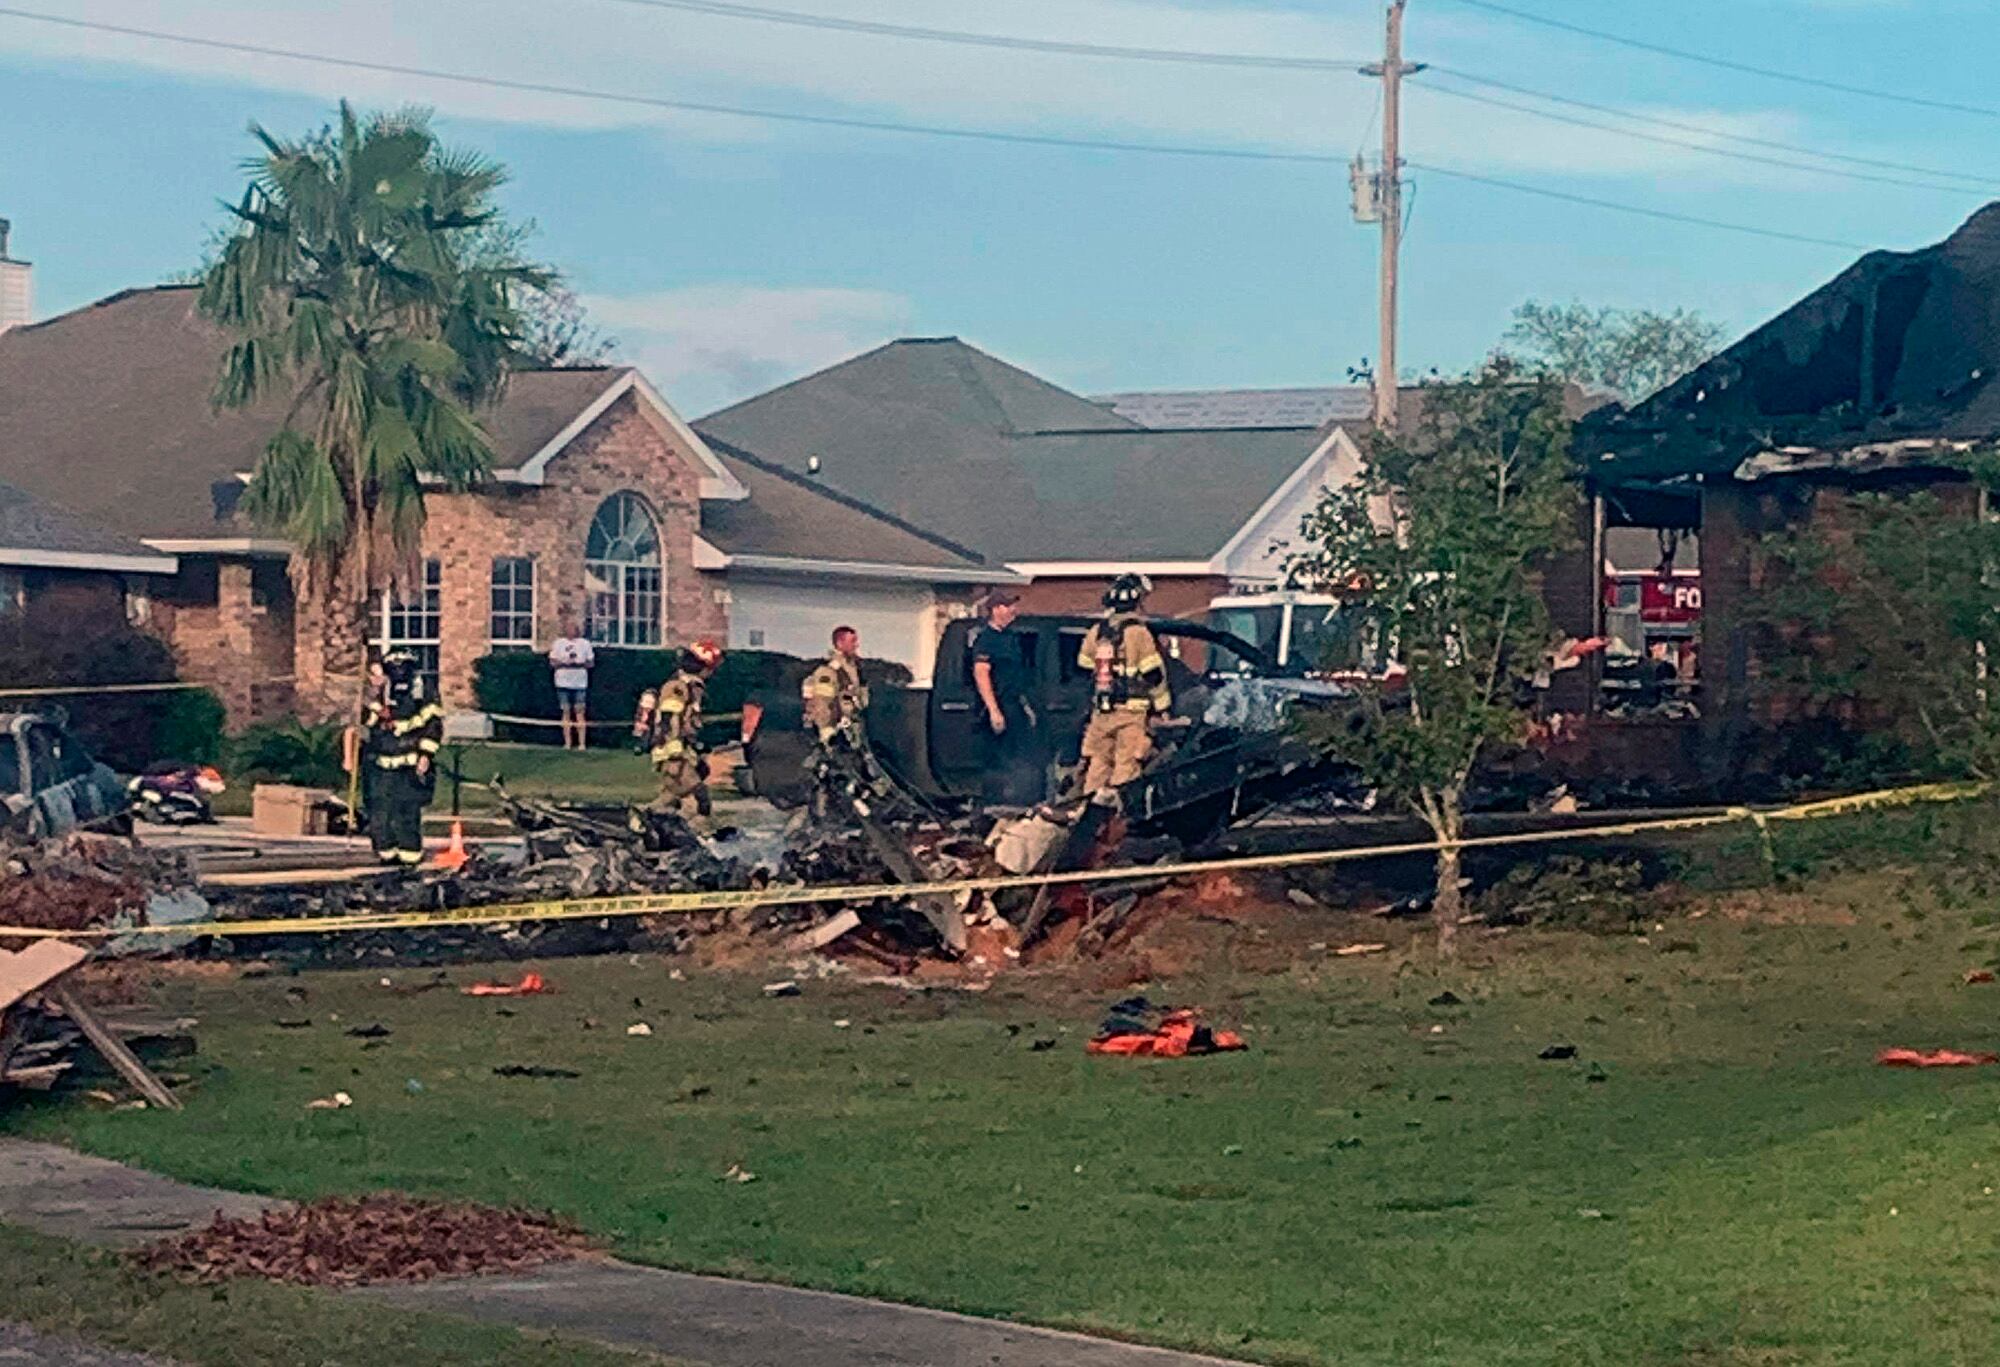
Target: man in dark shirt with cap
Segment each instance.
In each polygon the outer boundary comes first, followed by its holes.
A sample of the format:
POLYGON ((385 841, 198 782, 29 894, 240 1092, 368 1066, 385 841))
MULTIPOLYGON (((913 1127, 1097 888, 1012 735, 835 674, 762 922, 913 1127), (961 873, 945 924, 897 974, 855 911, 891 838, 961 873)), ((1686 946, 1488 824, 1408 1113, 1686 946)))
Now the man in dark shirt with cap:
POLYGON ((1022 639, 1010 629, 1019 612, 1017 595, 998 590, 983 601, 984 624, 973 633, 970 645, 973 683, 983 706, 991 745, 986 787, 988 800, 1001 805, 1028 806, 1042 799, 1043 769, 1036 713, 1029 699, 1028 666, 1022 655, 1022 639))

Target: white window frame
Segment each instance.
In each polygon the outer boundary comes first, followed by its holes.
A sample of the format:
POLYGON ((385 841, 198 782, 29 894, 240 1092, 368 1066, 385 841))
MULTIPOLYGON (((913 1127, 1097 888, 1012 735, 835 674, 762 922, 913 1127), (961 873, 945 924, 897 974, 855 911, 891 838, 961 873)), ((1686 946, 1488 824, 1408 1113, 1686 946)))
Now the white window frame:
MULTIPOLYGON (((495 648, 524 648, 530 650, 538 648, 538 634, 540 575, 537 557, 530 555, 496 555, 490 560, 488 579, 488 646, 495 648), (493 595, 501 590, 497 580, 497 572, 502 562, 517 562, 527 567, 528 605, 526 611, 527 636, 521 637, 496 635, 496 629, 502 618, 517 620, 523 615, 519 609, 510 607, 504 613, 495 606, 493 595)), ((520 588, 519 583, 511 583, 506 587, 511 594, 520 588)))
POLYGON ((620 490, 599 503, 586 530, 585 589, 585 635, 595 645, 609 647, 657 648, 664 642, 667 599, 667 560, 660 519, 648 502, 634 491, 620 490), (589 558, 589 537, 606 508, 622 500, 625 507, 637 509, 651 524, 655 556, 651 561, 589 558), (629 607, 635 597, 650 593, 656 604, 650 619, 631 613, 629 607), (615 604, 615 615, 608 619, 596 610, 601 596, 615 604), (647 572, 655 578, 651 590, 633 586, 634 577, 647 572), (607 585, 601 593, 592 587, 597 581, 607 585))
POLYGON ((441 671, 442 611, 442 583, 441 560, 427 557, 420 566, 421 586, 418 591, 427 600, 435 596, 435 608, 428 602, 413 610, 403 606, 390 591, 381 595, 378 621, 377 644, 384 655, 397 648, 412 650, 417 655, 420 669, 435 697, 441 671), (397 632, 398 626, 408 627, 411 617, 416 617, 419 632, 397 632), (423 627, 429 627, 428 635, 421 632, 423 627))

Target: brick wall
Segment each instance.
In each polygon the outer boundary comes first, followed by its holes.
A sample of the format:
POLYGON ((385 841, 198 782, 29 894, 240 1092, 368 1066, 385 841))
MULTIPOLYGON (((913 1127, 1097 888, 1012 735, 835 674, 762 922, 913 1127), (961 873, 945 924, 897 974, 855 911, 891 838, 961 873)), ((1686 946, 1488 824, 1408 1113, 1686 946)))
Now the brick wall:
POLYGON ((232 729, 287 715, 293 709, 294 598, 285 566, 277 560, 224 559, 183 555, 180 573, 154 590, 150 624, 173 648, 181 678, 209 684, 223 701, 232 729))
MULTIPOLYGON (((669 644, 706 636, 726 637, 727 606, 718 599, 719 579, 693 568, 693 541, 699 527, 699 465, 668 430, 628 393, 549 464, 544 485, 495 484, 475 493, 430 495, 423 555, 441 562, 440 691, 448 707, 473 707, 473 664, 490 650, 491 561, 500 556, 531 556, 535 562, 535 648, 545 649, 565 617, 582 618, 585 602, 583 563, 588 529, 601 503, 616 492, 632 491, 645 500, 659 525, 663 559, 664 639, 669 644)), ((324 672, 319 653, 310 648, 311 613, 300 613, 299 671, 302 691, 314 689, 324 672)))
MULTIPOLYGON (((1701 551, 1703 594, 1701 651, 1704 688, 1703 761, 1710 784, 1723 792, 1770 761, 1766 750, 1783 743, 1779 733, 1802 716, 1797 699, 1775 678, 1774 653, 1803 647, 1782 641, 1752 620, 1755 597, 1766 587, 1770 566, 1760 544, 1767 535, 1807 525, 1836 544, 1852 526, 1852 499, 1860 486, 1798 478, 1747 483, 1719 479, 1704 485, 1701 551)), ((1895 481, 1868 481, 1869 492, 1897 492, 1924 489, 1941 499, 1945 517, 1976 517, 1977 492, 1968 482, 1916 474, 1895 481)), ((1872 624, 1861 614, 1841 628, 1868 631, 1872 624)))
MULTIPOLYGON (((1569 549, 1550 559, 1541 576, 1541 594, 1554 631, 1581 640, 1596 633, 1602 593, 1602 557, 1598 534, 1599 506, 1597 498, 1579 489, 1571 528, 1569 549)), ((1596 712, 1600 667, 1598 656, 1589 657, 1584 664, 1554 675, 1542 706, 1549 711, 1573 714, 1596 712)))

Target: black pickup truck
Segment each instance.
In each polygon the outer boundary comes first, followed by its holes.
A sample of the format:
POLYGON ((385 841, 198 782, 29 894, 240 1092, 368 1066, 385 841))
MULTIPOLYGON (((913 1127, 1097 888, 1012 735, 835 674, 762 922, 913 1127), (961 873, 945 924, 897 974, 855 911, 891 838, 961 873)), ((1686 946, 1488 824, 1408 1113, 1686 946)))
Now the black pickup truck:
MULTIPOLYGON (((1146 772, 1120 793, 1128 820, 1138 826, 1220 824, 1340 777, 1293 734, 1283 715, 1291 707, 1346 708, 1353 695, 1344 686, 1287 675, 1254 646, 1202 623, 1156 619, 1150 624, 1165 653, 1174 700, 1173 723, 1159 728, 1157 751, 1146 772)), ((993 750, 973 678, 970 642, 977 621, 950 622, 940 640, 930 685, 875 685, 865 723, 875 758, 910 792, 942 807, 979 802, 986 785, 993 750)), ((1077 755, 1090 703, 1091 674, 1076 662, 1082 641, 1095 618, 1022 615, 1011 628, 1029 680, 1045 766, 1042 797, 1055 798, 1077 755)), ((798 805, 808 796, 805 761, 810 750, 797 694, 753 698, 742 727, 746 761, 738 786, 782 806, 798 805)))

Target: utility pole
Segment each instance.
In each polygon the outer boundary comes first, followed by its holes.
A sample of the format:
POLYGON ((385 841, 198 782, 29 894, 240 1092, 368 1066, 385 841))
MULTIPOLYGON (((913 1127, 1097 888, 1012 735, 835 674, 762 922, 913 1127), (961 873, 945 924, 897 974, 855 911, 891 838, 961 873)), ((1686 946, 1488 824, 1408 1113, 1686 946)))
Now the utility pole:
POLYGON ((1381 163, 1377 172, 1369 178, 1358 159, 1354 169, 1355 207, 1357 221, 1380 223, 1381 251, 1379 292, 1380 336, 1374 371, 1374 418, 1379 427, 1392 429, 1398 417, 1397 348, 1399 262, 1403 221, 1400 140, 1400 96, 1403 77, 1422 71, 1422 64, 1405 63, 1401 52, 1405 0, 1393 0, 1388 4, 1384 61, 1361 68, 1361 74, 1383 82, 1382 139, 1381 163))

